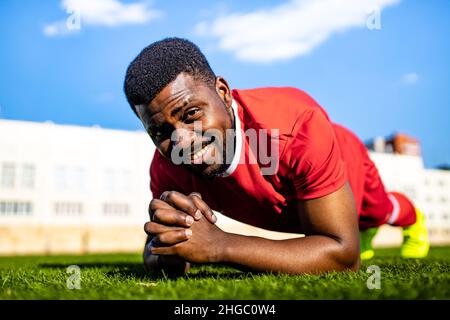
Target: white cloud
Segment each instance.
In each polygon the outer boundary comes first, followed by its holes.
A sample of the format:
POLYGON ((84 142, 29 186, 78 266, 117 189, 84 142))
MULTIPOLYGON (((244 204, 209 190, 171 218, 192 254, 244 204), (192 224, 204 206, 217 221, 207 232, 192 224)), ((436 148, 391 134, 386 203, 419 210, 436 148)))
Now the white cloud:
POLYGON ((51 24, 46 25, 43 30, 44 34, 49 37, 59 36, 63 36, 77 33, 80 30, 73 28, 69 29, 66 24, 66 21, 58 21, 51 24))
POLYGON ((414 72, 412 72, 410 73, 404 74, 402 77, 402 82, 405 84, 410 85, 414 84, 418 82, 419 78, 418 74, 414 72))
POLYGON ((162 16, 161 12, 155 9, 151 8, 145 2, 130 3, 126 4, 116 0, 62 0, 61 5, 67 14, 65 20, 56 21, 45 26, 43 31, 46 36, 66 35, 78 32, 81 27, 88 26, 98 26, 111 27, 129 24, 141 24, 146 23, 162 16))
POLYGON ((196 27, 196 32, 201 35, 210 36, 218 38, 218 47, 222 50, 234 53, 237 58, 241 60, 256 62, 268 62, 288 59, 306 54, 325 41, 333 34, 357 27, 366 27, 368 19, 384 8, 397 3, 401 0, 291 0, 283 4, 267 9, 262 9, 247 13, 234 13, 220 16, 213 20, 200 22, 196 27))

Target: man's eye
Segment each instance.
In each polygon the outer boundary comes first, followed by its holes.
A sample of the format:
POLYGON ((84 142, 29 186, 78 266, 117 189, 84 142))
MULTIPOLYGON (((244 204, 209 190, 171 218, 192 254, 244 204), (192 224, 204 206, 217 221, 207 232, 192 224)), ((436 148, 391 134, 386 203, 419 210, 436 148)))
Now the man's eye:
POLYGON ((193 117, 198 113, 199 109, 190 109, 190 110, 186 112, 184 116, 184 120, 188 120, 193 117))

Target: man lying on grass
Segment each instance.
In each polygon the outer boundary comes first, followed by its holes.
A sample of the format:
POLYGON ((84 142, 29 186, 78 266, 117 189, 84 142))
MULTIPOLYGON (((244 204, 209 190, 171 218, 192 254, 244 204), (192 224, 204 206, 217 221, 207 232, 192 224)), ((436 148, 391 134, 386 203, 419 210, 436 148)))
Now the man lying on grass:
POLYGON ((144 49, 132 62, 128 68, 124 87, 127 98, 133 110, 140 119, 157 148, 150 168, 151 188, 153 199, 150 203, 150 222, 146 223, 145 230, 149 236, 144 252, 145 265, 151 270, 164 269, 169 271, 178 266, 187 271, 189 263, 224 263, 248 270, 278 272, 293 274, 351 270, 357 270, 361 259, 371 258, 374 254, 370 243, 380 225, 387 224, 403 227, 404 239, 401 252, 402 257, 426 257, 429 247, 424 217, 403 194, 386 192, 375 165, 369 158, 366 148, 355 135, 345 128, 331 122, 325 111, 306 92, 293 88, 263 88, 247 90, 231 90, 225 78, 215 75, 204 56, 194 44, 184 39, 170 38, 154 43, 144 49), (259 227, 275 231, 301 233, 306 237, 285 240, 273 240, 224 232, 215 225, 216 219, 212 210, 218 211, 234 219, 259 227))

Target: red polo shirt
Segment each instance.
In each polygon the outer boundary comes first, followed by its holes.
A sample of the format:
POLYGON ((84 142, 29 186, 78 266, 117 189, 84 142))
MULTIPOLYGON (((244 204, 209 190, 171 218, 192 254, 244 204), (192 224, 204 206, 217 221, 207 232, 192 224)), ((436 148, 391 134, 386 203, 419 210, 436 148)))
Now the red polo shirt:
MULTIPOLYGON (((275 231, 298 232, 299 223, 297 209, 297 201, 321 197, 337 191, 349 180, 355 197, 358 213, 364 214, 363 204, 367 175, 368 161, 373 166, 362 143, 347 129, 331 123, 327 114, 312 98, 303 91, 293 88, 261 88, 249 90, 233 90, 233 109, 236 119, 236 126, 240 133, 237 137, 241 143, 236 143, 236 153, 232 164, 223 177, 209 179, 196 176, 186 169, 171 163, 156 151, 150 169, 152 197, 158 198, 165 190, 174 190, 187 194, 194 191, 201 193, 204 200, 211 208, 239 221, 275 231), (278 170, 269 176, 261 174, 263 165, 258 162, 250 164, 248 160, 258 154, 249 145, 249 138, 245 133, 248 129, 265 130, 278 129, 278 170)), ((393 209, 385 194, 382 202, 376 209, 382 208, 384 216, 393 209)), ((377 172, 372 177, 381 184, 375 191, 385 193, 377 172)))

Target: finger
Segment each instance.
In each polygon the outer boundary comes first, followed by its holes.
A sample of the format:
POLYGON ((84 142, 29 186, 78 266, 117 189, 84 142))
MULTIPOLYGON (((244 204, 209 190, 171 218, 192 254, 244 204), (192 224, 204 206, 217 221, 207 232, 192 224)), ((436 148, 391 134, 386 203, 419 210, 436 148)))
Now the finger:
POLYGON ((166 198, 170 191, 165 191, 160 195, 159 199, 163 201, 166 201, 166 198))
POLYGON ((199 220, 203 216, 200 210, 196 207, 191 198, 179 192, 175 191, 165 191, 161 196, 164 201, 168 204, 180 210, 185 212, 191 216, 195 218, 195 220, 199 220))
POLYGON ((192 192, 188 195, 191 196, 196 196, 200 198, 201 200, 202 198, 202 197, 200 193, 196 192, 192 192))
POLYGON ((149 235, 156 235, 160 233, 168 232, 169 231, 174 231, 181 230, 184 228, 178 227, 168 226, 153 222, 146 222, 144 226, 144 231, 149 235))
POLYGON ((172 226, 186 227, 190 227, 194 223, 194 219, 192 217, 181 211, 172 208, 170 209, 159 209, 155 210, 152 218, 152 222, 156 222, 162 224, 172 226))
POLYGON ((162 200, 158 199, 152 199, 150 202, 148 211, 149 211, 150 220, 154 219, 153 218, 153 215, 155 210, 163 208, 168 209, 174 209, 169 204, 162 200))
POLYGON ((151 253, 154 255, 175 255, 177 252, 175 247, 174 246, 170 246, 168 247, 152 247, 151 249, 151 253))
POLYGON ((190 196, 193 202, 196 206, 211 223, 215 223, 217 222, 217 218, 207 204, 202 200, 201 195, 200 197, 198 193, 191 193, 190 196))
POLYGON ((183 230, 171 231, 159 234, 154 237, 154 240, 156 244, 156 246, 168 246, 183 242, 189 239, 192 235, 192 230, 190 229, 185 229, 183 230))

